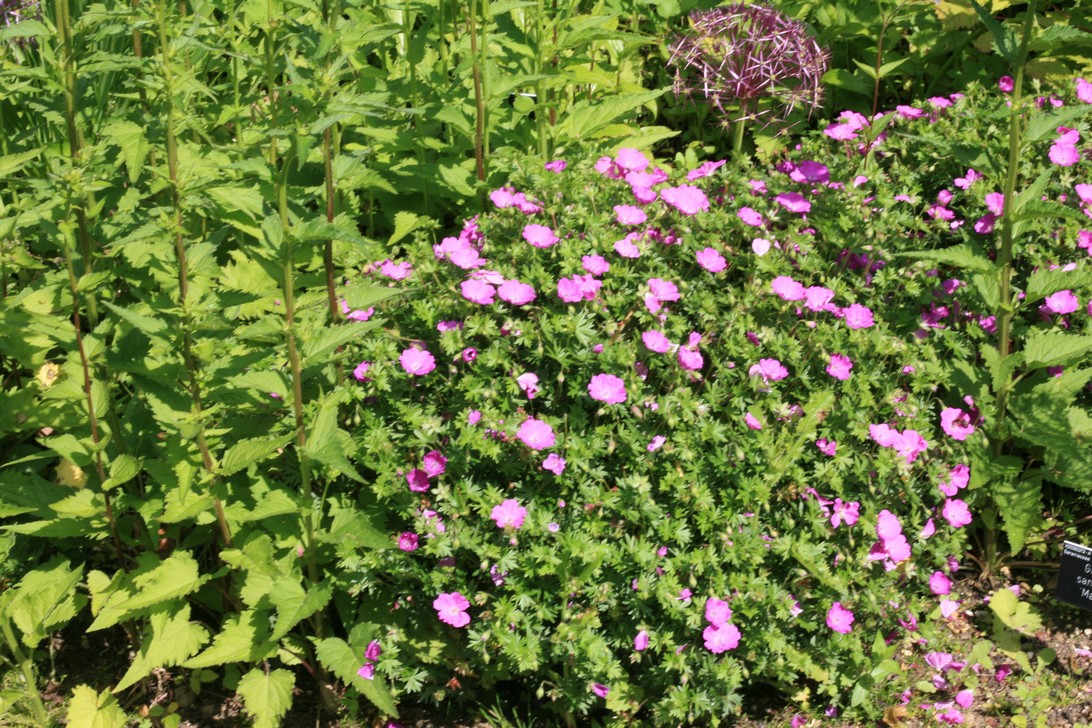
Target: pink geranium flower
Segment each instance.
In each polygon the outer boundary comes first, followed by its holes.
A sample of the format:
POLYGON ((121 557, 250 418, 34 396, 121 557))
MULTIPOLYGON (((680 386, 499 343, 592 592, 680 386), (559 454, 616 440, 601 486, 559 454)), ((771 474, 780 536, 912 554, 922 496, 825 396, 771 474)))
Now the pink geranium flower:
POLYGON ((681 185, 677 187, 664 188, 660 192, 660 197, 683 214, 690 216, 709 209, 709 200, 703 191, 697 187, 690 185, 681 185))
POLYGON ((550 247, 557 243, 559 239, 556 235, 553 230, 546 226, 538 224, 527 224, 523 230, 522 235, 525 240, 532 245, 539 248, 545 248, 550 247))
POLYGON ((601 698, 605 698, 609 695, 610 689, 609 687, 603 684, 599 683, 593 683, 591 689, 594 694, 601 698))
POLYGON ((807 214, 811 209, 811 203, 799 193, 795 192, 781 193, 775 197, 775 201, 790 212, 802 214, 807 214))
POLYGON ((415 347, 404 349, 400 356, 400 364, 407 373, 416 376, 422 376, 426 375, 435 369, 435 357, 426 349, 422 349, 415 347))
POLYGON ((428 490, 430 485, 427 473, 423 469, 415 468, 405 475, 410 490, 414 492, 424 492, 428 490))
POLYGON ((491 514, 491 518, 495 521, 498 528, 513 528, 515 531, 521 528, 525 520, 527 513, 527 509, 519 505, 518 501, 514 499, 507 499, 500 504, 493 507, 491 514))
POLYGON ((844 634, 847 634, 852 631, 852 624, 856 620, 852 611, 844 607, 838 602, 834 602, 827 614, 826 621, 827 626, 834 631, 844 634))
POLYGON ((636 225, 640 225, 647 221, 647 214, 639 207, 628 205, 615 205, 614 210, 617 222, 620 224, 629 226, 636 225))
POLYGON ((853 365, 853 361, 848 357, 837 353, 831 355, 829 363, 826 369, 827 373, 832 377, 841 381, 848 380, 851 376, 851 372, 853 365))
POLYGON ((423 457, 423 470, 429 478, 437 477, 443 474, 446 470, 447 458, 437 450, 432 450, 423 457))
POLYGON ((539 379, 536 374, 528 372, 516 377, 516 381, 518 385, 524 392, 528 399, 533 399, 539 392, 539 379))
POLYGON ((840 498, 836 498, 832 506, 831 525, 836 528, 842 523, 852 527, 859 519, 859 510, 860 506, 859 502, 844 502, 840 498))
POLYGON ((643 651, 648 648, 650 641, 649 633, 644 630, 640 630, 634 639, 634 649, 637 651, 643 651))
POLYGON ((764 383, 768 383, 772 381, 778 381, 787 377, 789 372, 781 363, 778 359, 764 358, 750 368, 749 371, 749 376, 759 376, 763 379, 764 383))
POLYGON ((603 275, 610 271, 610 264, 601 256, 597 254, 582 256, 582 264, 584 268, 589 274, 596 275, 603 275))
POLYGON ((732 611, 729 606, 728 602, 715 597, 711 597, 706 601, 705 612, 705 617, 707 621, 714 626, 719 627, 725 625, 731 619, 732 611))
POLYGON ((805 294, 806 298, 805 305, 809 310, 816 312, 826 310, 833 300, 834 292, 830 289, 819 286, 811 286, 806 289, 805 294))
POLYGON ((632 148, 622 148, 618 152, 614 160, 615 164, 623 170, 633 172, 641 172, 647 168, 650 163, 647 157, 643 153, 636 149, 632 148))
POLYGON ((1080 306, 1078 297, 1074 294, 1072 290, 1062 290, 1050 295, 1046 297, 1042 308, 1045 313, 1061 315, 1068 314, 1076 311, 1080 306))
POLYGON ((666 353, 671 349, 672 344, 663 333, 657 330, 651 330, 642 333, 642 340, 645 346, 650 350, 657 353, 666 353))
POLYGON ((844 319, 847 326, 851 329, 861 329, 868 328, 874 325, 873 313, 869 308, 859 304, 854 303, 845 310, 844 314, 844 319))
POLYGON ((433 602, 433 606, 441 621, 454 627, 459 628, 466 626, 470 621, 470 616, 466 611, 470 605, 469 601, 459 592, 439 594, 433 602))
POLYGON ((804 300, 807 296, 807 292, 804 286, 788 276, 780 276, 775 278, 771 282, 771 288, 775 294, 784 300, 791 301, 804 300))
POLYGON ((517 280, 507 280, 497 290, 497 294, 501 299, 514 306, 522 306, 532 301, 536 298, 536 294, 532 286, 521 282, 517 280))
POLYGON ((726 160, 720 160, 718 161, 706 161, 696 169, 689 171, 687 175, 687 181, 693 181, 706 177, 710 175, 726 163, 726 160))
POLYGON ((948 436, 956 440, 963 441, 967 439, 975 431, 975 427, 971 420, 971 415, 960 408, 946 408, 942 410, 940 417, 942 429, 948 436))
POLYGON ((950 578, 941 571, 936 571, 931 576, 929 580, 930 589, 934 595, 942 596, 950 594, 952 583, 950 578))
POLYGON ((942 515, 953 528, 959 528, 967 525, 971 523, 973 519, 967 504, 963 500, 950 498, 946 500, 942 510, 942 515))
POLYGON ((405 552, 412 552, 418 548, 418 535, 411 532, 402 532, 398 538, 398 548, 405 552))
POLYGON ((748 411, 745 415, 745 422, 748 427, 753 430, 762 430, 763 428, 762 423, 754 416, 748 411))
POLYGON ((354 378, 361 382, 370 381, 367 375, 371 366, 371 362, 367 361, 363 361, 354 368, 353 373, 354 378))
POLYGON ((715 654, 719 654, 737 647, 740 643, 741 633, 735 625, 727 623, 720 626, 708 625, 703 632, 703 638, 706 649, 715 654))
POLYGON ((517 438, 528 447, 534 450, 540 450, 553 447, 556 441, 553 429, 547 422, 533 418, 529 418, 522 423, 517 432, 517 438))
POLYGON ((593 399, 610 404, 623 403, 626 399, 627 395, 624 382, 621 378, 611 374, 602 373, 593 376, 588 385, 589 394, 593 399))
POLYGON ((406 278, 411 274, 413 267, 410 262, 395 263, 388 259, 382 262, 379 267, 381 273, 385 276, 394 280, 402 280, 406 278))
POLYGON ((824 438, 821 438, 816 441, 817 448, 824 454, 832 457, 836 454, 837 448, 837 442, 832 440, 828 440, 824 438))
POLYGON ((737 217, 746 225, 754 227, 760 227, 764 224, 764 220, 761 214, 749 207, 744 206, 737 213, 737 217))
POLYGON ((559 476, 564 472, 566 465, 566 460, 555 453, 551 453, 545 460, 542 465, 543 469, 553 473, 554 475, 559 476))
POLYGON ((678 348, 677 355, 677 359, 681 368, 688 371, 696 371, 701 369, 704 364, 704 360, 700 352, 695 349, 686 347, 678 348))
POLYGON ((970 471, 968 466, 964 464, 958 464, 952 468, 949 472, 946 480, 942 480, 938 486, 942 493, 950 497, 955 496, 960 489, 966 488, 969 483, 970 471))
POLYGON ((474 303, 481 305, 489 305, 493 303, 496 292, 496 288, 492 285, 484 281, 475 279, 464 280, 460 285, 461 295, 466 299, 474 303))
POLYGON ((707 247, 696 253, 696 259, 699 265, 706 270, 713 273, 721 272, 727 268, 727 261, 717 250, 711 247, 707 247))

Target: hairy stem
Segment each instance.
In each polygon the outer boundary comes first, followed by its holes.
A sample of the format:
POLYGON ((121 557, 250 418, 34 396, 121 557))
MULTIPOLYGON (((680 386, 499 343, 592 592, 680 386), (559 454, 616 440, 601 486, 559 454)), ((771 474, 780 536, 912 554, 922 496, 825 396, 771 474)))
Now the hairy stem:
POLYGON ((15 659, 19 663, 19 667, 26 685, 26 695, 30 703, 32 712, 39 725, 46 726, 51 724, 46 710, 37 687, 33 671, 33 653, 24 654, 19 642, 16 638, 8 620, 0 617, 0 627, 3 631, 5 640, 15 659))

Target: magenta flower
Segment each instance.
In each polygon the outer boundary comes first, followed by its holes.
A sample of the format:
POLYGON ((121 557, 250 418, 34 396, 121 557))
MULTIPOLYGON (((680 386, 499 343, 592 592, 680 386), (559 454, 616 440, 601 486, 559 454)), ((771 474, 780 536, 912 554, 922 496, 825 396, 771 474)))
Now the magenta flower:
POLYGON ((528 399, 533 399, 540 390, 538 386, 539 380, 536 374, 527 372, 521 375, 515 379, 518 385, 524 392, 528 399))
POLYGON ((367 680, 373 680, 375 673, 375 665, 369 661, 359 668, 357 675, 361 678, 367 680))
POLYGON ((804 286, 788 276, 780 276, 775 278, 771 282, 771 288, 775 294, 784 300, 789 301, 796 301, 806 299, 807 293, 804 286))
POLYGON ((435 369, 435 357, 426 349, 422 349, 415 347, 404 349, 400 356, 400 364, 407 373, 416 376, 424 376, 431 372, 435 369))
POLYGON ((646 156, 639 150, 632 148, 622 148, 618 152, 614 160, 615 164, 620 168, 628 172, 641 172, 648 168, 650 163, 646 156))
POLYGON ((514 499, 507 499, 499 505, 493 507, 491 514, 491 518, 495 521, 498 528, 506 528, 510 527, 516 530, 521 528, 525 520, 527 513, 527 509, 519 505, 518 501, 514 499))
POLYGON ((559 476, 564 472, 566 465, 566 461, 555 453, 550 453, 542 464, 543 469, 553 473, 555 476, 559 476))
POLYGON ((834 528, 838 528, 844 522, 848 527, 853 525, 859 520, 859 510, 860 506, 859 502, 844 502, 840 498, 836 498, 832 508, 831 523, 834 528))
POLYGON ((837 442, 832 440, 828 440, 824 438, 821 438, 816 441, 817 448, 824 454, 832 457, 836 454, 837 446, 837 442))
POLYGON ((466 347, 460 354, 461 358, 464 362, 469 364, 474 362, 476 360, 478 353, 477 349, 473 347, 466 347))
POLYGON ((367 375, 371 366, 371 362, 363 361, 354 368, 353 373, 354 378, 361 382, 369 381, 367 375))
POLYGON ((657 353, 666 353, 671 349, 672 344, 663 333, 657 330, 650 330, 642 333, 642 340, 645 346, 650 350, 657 353))
POLYGON ((760 421, 753 415, 749 411, 745 415, 745 422, 748 427, 753 430, 762 430, 763 427, 760 421))
POLYGON ((414 468, 406 474, 405 478, 411 491, 416 492, 424 492, 428 490, 430 486, 427 473, 423 470, 418 468, 414 468))
POLYGON ((379 266, 380 272, 385 276, 394 280, 402 280, 406 278, 411 274, 413 267, 410 262, 395 263, 388 259, 382 262, 379 266))
POLYGON ((942 596, 947 595, 951 592, 952 583, 949 577, 940 571, 936 571, 931 576, 929 580, 930 589, 934 595, 942 596))
POLYGON ((474 303, 481 305, 489 305, 493 303, 496 292, 496 288, 492 285, 484 281, 475 279, 464 280, 460 285, 461 295, 466 299, 474 303))
POLYGON ((852 629, 852 625, 855 619, 854 615, 852 611, 843 607, 839 602, 834 602, 827 614, 826 621, 827 626, 834 631, 844 634, 848 634, 852 629))
POLYGON ((437 450, 432 450, 423 457, 423 470, 429 478, 437 477, 446 471, 447 458, 443 456, 441 452, 437 450))
POLYGON ((834 292, 830 289, 819 286, 809 286, 805 292, 805 306, 810 310, 816 312, 826 310, 833 300, 834 292))
POLYGON ((1048 157, 1052 163, 1065 167, 1076 165, 1080 160, 1080 153, 1075 145, 1065 144, 1059 140, 1054 143, 1048 151, 1048 157))
POLYGON ((525 240, 532 245, 539 248, 547 248, 556 244, 559 240, 552 229, 546 226, 538 224, 527 224, 523 230, 522 235, 525 240))
POLYGON ((494 205, 499 209, 503 209, 515 206, 516 202, 516 192, 514 188, 506 187, 492 191, 489 196, 494 205))
POLYGON ((680 297, 677 286, 673 283, 659 278, 654 278, 647 281, 651 293, 655 298, 661 302, 677 301, 680 297))
POLYGON ((603 257, 597 254, 582 256, 582 264, 584 268, 589 274, 596 275, 602 275, 606 273, 610 270, 610 265, 603 257))
POLYGON ((418 548, 418 538, 417 534, 410 532, 402 532, 398 538, 398 548, 405 552, 412 552, 418 548))
POLYGON ((601 698, 605 698, 609 695, 610 689, 609 687, 600 683, 593 683, 591 689, 594 694, 601 698))
POLYGON ((787 377, 789 373, 779 360, 770 358, 760 359, 758 364, 753 365, 749 370, 749 376, 761 376, 764 383, 768 383, 772 381, 778 381, 787 377))
POLYGON ((729 622, 720 626, 708 625, 703 632, 704 646, 712 653, 719 654, 737 647, 740 642, 741 634, 738 628, 729 622))
POLYGON ((465 627, 470 621, 470 617, 466 611, 470 605, 469 601, 458 592, 439 594, 433 602, 433 607, 437 611, 439 619, 443 622, 457 628, 465 627))
POLYGON ((1011 93, 1014 89, 1014 79, 1011 77, 1006 75, 1001 77, 998 82, 998 87, 1001 92, 1006 93, 1011 93))
POLYGON ((715 249, 711 247, 707 247, 696 253, 696 259, 699 265, 704 269, 710 272, 715 273, 721 272, 727 268, 727 262, 723 256, 715 249))
POLYGON ((624 381, 615 375, 602 373, 593 376, 588 385, 589 394, 593 399, 610 404, 623 403, 627 397, 624 381))
POLYGON ((628 205, 615 205, 614 208, 617 223, 627 226, 640 225, 647 221, 647 214, 639 207, 628 205))
POLYGON ((690 185, 681 185, 677 187, 664 188, 660 192, 660 196, 663 200, 683 214, 689 216, 709 209, 709 200, 703 191, 697 187, 690 185))
POLYGON ((681 368, 688 371, 696 371, 701 369, 704 364, 704 360, 700 352, 694 349, 684 347, 677 350, 677 359, 681 368))
POLYGON ((1050 295, 1046 297, 1042 309, 1049 314, 1067 314, 1076 311, 1080 306, 1078 297, 1070 290, 1063 290, 1050 295))
POLYGON ((728 602, 715 597, 711 597, 706 601, 705 612, 705 619, 714 626, 719 627, 727 624, 733 614, 728 602))
POLYGON ((956 440, 963 441, 976 431, 974 425, 971 421, 971 415, 963 410, 958 408, 946 408, 942 410, 940 417, 942 429, 948 436, 956 440))
POLYGON ((781 193, 775 197, 775 201, 790 212, 802 214, 807 214, 811 209, 811 203, 799 193, 795 192, 781 193))
POLYGON ((646 447, 647 452, 654 452, 659 450, 666 442, 666 437, 662 435, 655 435, 646 447))
POLYGON ((760 227, 764 225, 764 220, 761 214, 749 207, 745 206, 740 209, 737 213, 737 217, 746 225, 754 227, 760 227))
POLYGON ((373 640, 366 646, 364 654, 366 660, 375 662, 374 661, 378 660, 382 653, 382 649, 380 644, 377 640, 373 640))
POLYGON ((555 173, 559 173, 563 171, 567 168, 567 162, 564 160, 554 160, 543 165, 545 170, 555 173))
POLYGON ((553 447, 556 441, 553 429, 547 422, 533 418, 529 418, 521 424, 516 437, 528 447, 534 450, 540 450, 553 447))
POLYGON ((789 177, 794 181, 802 184, 821 185, 826 185, 830 180, 829 170, 827 166, 813 160, 805 160, 797 163, 790 163, 789 177))
POLYGON ((709 176, 726 163, 726 160, 721 160, 717 161, 706 161, 696 169, 689 171, 687 177, 687 181, 694 181, 709 176))
POLYGON ((851 376, 851 372, 853 365, 853 361, 848 357, 837 353, 831 355, 826 371, 830 376, 841 381, 848 380, 851 376))
POLYGON ((1004 194, 999 192, 993 192, 985 194, 985 203, 990 213, 996 216, 1000 216, 1003 214, 1005 198, 1004 200, 1004 194))
POLYGON ((634 649, 637 651, 643 651, 648 648, 650 641, 649 633, 644 630, 640 630, 634 639, 634 649))
POLYGON ((845 310, 844 320, 848 328, 853 329, 861 329, 868 328, 874 325, 873 313, 870 309, 862 305, 854 303, 845 310))
POLYGON ((965 502, 959 499, 947 498, 942 509, 942 515, 952 528, 960 528, 971 523, 973 519, 968 506, 965 502))
POLYGON ((966 488, 969 483, 970 471, 968 466, 964 464, 958 464, 951 469, 947 476, 947 480, 942 480, 937 486, 943 494, 950 497, 955 496, 961 489, 966 488))
POLYGON ((771 249, 771 244, 769 240, 762 238, 754 238, 751 245, 753 253, 760 257, 764 256, 771 249))
POLYGON ((569 278, 563 278, 558 281, 557 288, 558 297, 565 303, 574 303, 584 300, 594 300, 601 286, 602 282, 589 275, 577 275, 569 278))
POLYGON ((521 282, 517 280, 508 280, 497 289, 497 293, 500 298, 510 304, 516 306, 522 306, 532 301, 536 298, 536 294, 532 286, 521 282))

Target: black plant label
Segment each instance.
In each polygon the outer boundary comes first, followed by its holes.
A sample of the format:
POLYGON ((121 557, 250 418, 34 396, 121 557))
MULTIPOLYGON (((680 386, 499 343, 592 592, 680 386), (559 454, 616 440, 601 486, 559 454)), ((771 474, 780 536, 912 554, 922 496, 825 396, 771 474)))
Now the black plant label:
POLYGON ((1082 608, 1092 610, 1092 548, 1071 542, 1065 541, 1061 555, 1060 568, 1055 595, 1057 599, 1082 608))

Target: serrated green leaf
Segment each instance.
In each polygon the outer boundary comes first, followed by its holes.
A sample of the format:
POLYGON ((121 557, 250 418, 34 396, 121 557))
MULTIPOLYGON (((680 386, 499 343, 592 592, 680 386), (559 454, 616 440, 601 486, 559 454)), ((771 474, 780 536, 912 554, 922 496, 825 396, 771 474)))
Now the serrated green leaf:
POLYGON ((398 713, 394 700, 385 684, 377 677, 372 680, 365 680, 358 675, 358 671, 363 664, 362 659, 357 656, 346 642, 337 638, 328 638, 315 643, 317 659, 344 683, 357 689, 386 715, 398 718, 398 713))
POLYGON ((1042 622, 1039 616, 1027 602, 1021 602, 1012 591, 1003 588, 997 590, 991 595, 989 607, 1005 626, 1016 631, 1031 635, 1042 627, 1042 622))
POLYGON ((112 692, 121 692, 152 672, 155 668, 179 665, 196 653, 209 639, 208 632, 198 624, 190 622, 190 605, 184 602, 180 605, 174 604, 164 605, 150 615, 149 628, 144 637, 139 651, 130 664, 129 668, 112 692))
POLYGON ((392 246, 414 230, 427 223, 429 218, 409 212, 401 211, 395 214, 394 225, 394 229, 391 236, 388 241, 388 246, 392 246))
POLYGON ((103 483, 102 490, 110 490, 126 483, 130 481, 138 475, 142 469, 142 462, 131 455, 123 454, 115 457, 111 462, 109 468, 109 476, 106 482, 103 483))
POLYGON ((361 340, 364 334, 378 327, 380 322, 376 320, 370 320, 366 322, 347 321, 340 325, 325 327, 317 337, 310 338, 305 344, 302 365, 304 369, 314 366, 320 366, 331 360, 331 356, 340 348, 352 342, 361 340))
POLYGON ((1032 335, 1027 339, 1023 350, 1026 366, 1030 369, 1044 368, 1050 366, 1065 366, 1084 361, 1088 352, 1092 350, 1092 335, 1078 335, 1066 333, 1045 332, 1032 335))
POLYGON ((999 509, 1003 517, 1003 527, 1008 538, 1011 551, 1015 554, 1023 548, 1029 531, 1041 518, 1041 499, 1042 485, 1041 478, 1030 477, 1023 479, 1002 480, 991 483, 991 489, 999 509))
POLYGON ((822 77, 822 81, 827 84, 850 91, 859 95, 868 96, 872 94, 873 89, 867 82, 846 69, 839 68, 830 70, 822 77))
POLYGON ((104 600, 94 621, 87 631, 104 629, 150 608, 186 595, 194 591, 210 578, 200 575, 198 565, 190 553, 183 551, 176 551, 166 559, 156 564, 158 558, 154 554, 146 555, 142 561, 142 567, 137 572, 123 575, 121 583, 104 600))
POLYGON ((254 662, 262 659, 277 647, 268 637, 268 630, 257 626, 264 616, 254 610, 249 609, 226 620, 207 649, 183 663, 183 667, 190 669, 198 669, 239 662, 254 662))
POLYGON ((338 406, 343 398, 343 392, 325 396, 317 415, 310 428, 306 445, 304 450, 311 459, 335 470, 358 482, 365 482, 345 455, 352 452, 355 446, 350 436, 337 426, 338 406))
POLYGON ((150 336, 163 332, 167 328, 167 324, 163 320, 142 314, 139 314, 127 308, 120 307, 106 301, 102 302, 106 307, 135 328, 150 336))
POLYGON ((66 728, 125 728, 128 724, 127 717, 113 694, 107 691, 100 693, 86 685, 78 685, 73 691, 66 715, 66 728))
POLYGON ((332 595, 332 587, 329 581, 321 582, 305 592, 297 579, 292 577, 286 577, 277 580, 269 594, 270 599, 277 611, 277 620, 271 639, 279 640, 290 632, 292 628, 326 606, 332 595))
POLYGON ((292 672, 284 669, 277 669, 267 672, 259 668, 255 668, 242 677, 237 687, 237 692, 242 699, 247 712, 255 718, 254 728, 276 728, 291 706, 292 700, 292 689, 296 681, 292 672))
POLYGON ((998 21, 975 0, 969 0, 980 20, 987 28, 993 37, 995 47, 1000 55, 1006 60, 1010 67, 1015 65, 1017 43, 1013 33, 998 21))
POLYGON ((1070 271, 1042 269, 1030 274, 1025 290, 1025 303, 1031 305, 1052 294, 1062 290, 1083 289, 1092 288, 1092 267, 1086 265, 1082 268, 1070 271))
POLYGON ((958 245, 943 249, 895 253, 892 257, 900 257, 916 259, 936 263, 950 265, 966 271, 988 274, 996 273, 996 267, 990 260, 967 245, 958 245))
POLYGON ((7 615, 20 631, 24 645, 33 649, 49 634, 68 623, 87 603, 86 598, 76 590, 83 574, 83 565, 71 569, 68 561, 54 560, 31 571, 23 577, 10 600, 7 615))
POLYGON ((600 101, 586 100, 574 104, 563 116, 558 125, 557 136, 575 139, 590 139, 596 132, 634 112, 643 106, 659 98, 667 89, 647 91, 614 95, 600 101))
POLYGON ((244 439, 237 442, 228 449, 224 454, 217 469, 221 476, 229 476, 269 457, 288 444, 294 437, 293 432, 281 436, 244 439))
POLYGON ((125 164, 128 174, 130 184, 135 184, 139 177, 150 148, 144 134, 144 127, 130 121, 116 121, 102 127, 101 133, 119 147, 121 151, 121 157, 125 164))

